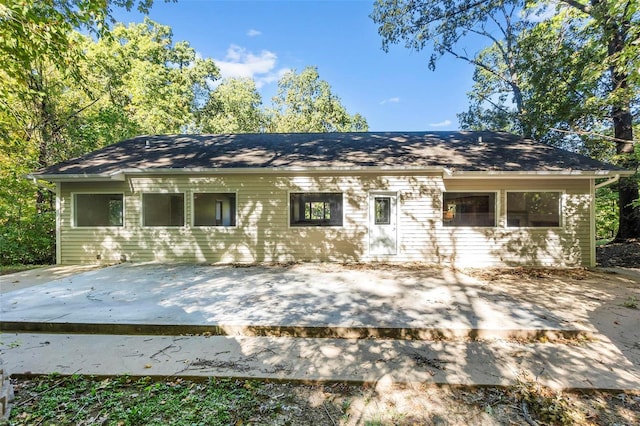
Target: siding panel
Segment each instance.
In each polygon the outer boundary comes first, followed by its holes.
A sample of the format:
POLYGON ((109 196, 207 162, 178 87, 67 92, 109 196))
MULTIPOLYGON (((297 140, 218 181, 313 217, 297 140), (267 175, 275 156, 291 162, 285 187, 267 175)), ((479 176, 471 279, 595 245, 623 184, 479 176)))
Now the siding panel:
POLYGON ((586 179, 507 180, 503 179, 444 180, 438 175, 331 175, 256 175, 132 177, 123 182, 62 183, 60 193, 61 263, 119 262, 122 258, 133 261, 196 262, 350 261, 416 261, 463 266, 514 265, 518 264, 570 266, 590 263, 590 181, 586 179), (563 192, 563 228, 533 229, 506 228, 506 190, 555 190, 563 192), (463 228, 443 227, 441 218, 442 191, 497 191, 497 226, 490 228, 463 228), (396 192, 398 196, 398 255, 370 256, 368 246, 368 191, 396 192), (289 227, 289 192, 343 192, 343 227, 289 227), (120 228, 75 228, 72 221, 72 194, 77 192, 120 192, 124 194, 125 226, 120 228), (236 227, 191 227, 193 192, 236 192, 236 227), (174 228, 150 228, 141 226, 143 192, 184 192, 186 226, 174 228))

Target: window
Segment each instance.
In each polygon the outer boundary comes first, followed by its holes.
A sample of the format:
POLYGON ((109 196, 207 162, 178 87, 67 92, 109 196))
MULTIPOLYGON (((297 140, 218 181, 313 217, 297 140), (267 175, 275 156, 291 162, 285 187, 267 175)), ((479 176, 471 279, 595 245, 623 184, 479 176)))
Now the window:
POLYGON ((561 192, 507 192, 507 226, 512 227, 559 227, 561 222, 561 192))
POLYGON ((123 226, 123 194, 74 194, 75 218, 75 225, 79 227, 119 227, 123 226))
POLYGON ((193 198, 194 213, 193 222, 193 226, 236 226, 236 195, 233 193, 194 193, 193 198))
POLYGON ((184 194, 180 193, 172 194, 163 193, 161 194, 143 194, 143 226, 184 226, 184 194))
POLYGON ((375 225, 387 225, 391 223, 391 197, 377 197, 377 195, 374 199, 375 207, 375 216, 374 221, 375 225))
POLYGON ((342 217, 343 199, 342 193, 290 193, 290 226, 342 226, 343 221, 342 217))
POLYGON ((445 192, 443 198, 443 222, 444 226, 464 226, 491 227, 495 226, 495 215, 496 193, 468 192, 445 192))

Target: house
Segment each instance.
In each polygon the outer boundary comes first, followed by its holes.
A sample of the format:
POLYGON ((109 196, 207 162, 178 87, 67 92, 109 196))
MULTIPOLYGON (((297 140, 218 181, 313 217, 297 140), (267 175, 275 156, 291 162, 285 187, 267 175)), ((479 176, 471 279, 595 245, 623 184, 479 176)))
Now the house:
POLYGON ((140 136, 32 173, 29 177, 56 183, 57 229, 57 263, 140 261, 228 263, 232 262, 351 261, 418 262, 463 266, 530 265, 574 266, 595 264, 594 192, 597 186, 611 183, 630 172, 580 155, 541 144, 511 134, 490 132, 414 132, 394 133, 259 134, 140 136))

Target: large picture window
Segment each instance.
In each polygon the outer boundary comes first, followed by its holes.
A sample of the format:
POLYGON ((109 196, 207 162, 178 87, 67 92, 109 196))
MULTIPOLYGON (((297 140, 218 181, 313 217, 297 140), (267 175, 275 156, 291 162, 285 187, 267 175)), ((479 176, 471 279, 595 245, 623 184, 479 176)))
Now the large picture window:
POLYGON ((119 227, 123 226, 123 194, 74 194, 75 218, 75 226, 82 227, 119 227))
POLYGON ((561 224, 561 201, 562 197, 560 192, 507 192, 507 226, 512 227, 559 227, 561 224))
POLYGON ((290 226, 342 226, 343 222, 343 198, 342 193, 290 193, 290 226))
POLYGON ((494 227, 496 223, 495 211, 496 199, 496 194, 492 192, 445 192, 443 195, 443 226, 464 226, 487 227, 494 227))
POLYGON ((152 194, 148 193, 143 195, 143 226, 184 226, 184 194, 180 193, 162 193, 152 194))
POLYGON ((193 226, 236 226, 236 195, 233 193, 195 193, 193 196, 193 204, 194 207, 193 226))

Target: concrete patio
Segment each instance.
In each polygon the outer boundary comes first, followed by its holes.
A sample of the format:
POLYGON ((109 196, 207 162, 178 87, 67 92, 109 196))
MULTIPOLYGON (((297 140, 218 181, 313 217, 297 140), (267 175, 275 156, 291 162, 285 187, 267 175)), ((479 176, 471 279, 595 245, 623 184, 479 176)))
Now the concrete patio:
MULTIPOLYGON (((12 374, 80 373, 95 375, 119 374, 192 377, 223 376, 305 381, 406 382, 489 385, 511 385, 525 373, 549 386, 567 388, 637 389, 640 378, 637 360, 640 356, 637 310, 617 311, 619 304, 608 295, 608 283, 551 283, 545 290, 524 283, 508 284, 483 282, 455 270, 414 267, 311 264, 242 267, 190 265, 124 264, 74 274, 32 286, 22 286, 30 274, 0 276, 0 327, 3 331, 0 353, 12 374), (615 315, 624 333, 610 334, 591 314, 606 305, 606 315, 615 315)), ((620 275, 617 288, 638 290, 638 282, 620 275)))

